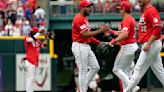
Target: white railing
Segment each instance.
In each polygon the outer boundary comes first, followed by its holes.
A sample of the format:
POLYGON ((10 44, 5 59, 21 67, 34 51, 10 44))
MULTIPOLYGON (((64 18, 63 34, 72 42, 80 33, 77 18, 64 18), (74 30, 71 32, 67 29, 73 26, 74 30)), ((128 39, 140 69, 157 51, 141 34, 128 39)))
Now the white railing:
MULTIPOLYGON (((74 3, 73 0, 71 1, 50 1, 50 15, 53 16, 69 15, 73 15, 77 13, 79 11, 79 7, 78 3, 74 3)), ((99 4, 101 3, 95 3, 93 7, 92 8, 91 15, 107 15, 115 13, 117 14, 120 11, 115 7, 120 4, 118 3, 111 3, 110 5, 111 7, 107 9, 108 8, 104 6, 106 6, 104 1, 103 3, 99 4)), ((135 5, 132 10, 132 13, 138 13, 140 10, 136 7, 140 7, 135 5)), ((160 11, 163 12, 164 12, 164 2, 162 2, 158 5, 160 6, 160 11)), ((156 3, 153 4, 157 5, 156 3)))

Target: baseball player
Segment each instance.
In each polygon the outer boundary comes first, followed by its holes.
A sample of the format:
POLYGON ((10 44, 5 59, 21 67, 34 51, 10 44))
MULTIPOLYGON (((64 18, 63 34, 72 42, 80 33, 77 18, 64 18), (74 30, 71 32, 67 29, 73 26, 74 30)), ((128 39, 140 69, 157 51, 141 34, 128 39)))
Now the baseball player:
POLYGON ((151 3, 151 0, 139 0, 139 4, 142 10, 142 13, 140 17, 139 26, 139 35, 138 42, 142 44, 142 47, 140 55, 138 60, 135 66, 133 75, 132 76, 127 87, 124 91, 125 92, 131 92, 131 88, 132 90, 139 82, 149 67, 151 67, 152 70, 156 76, 162 84, 164 87, 164 69, 162 64, 161 55, 160 57, 160 52, 162 48, 162 44, 160 40, 162 28, 162 24, 159 13, 158 12, 155 8, 151 3))
POLYGON ((29 92, 33 92, 33 89, 34 85, 33 85, 35 82, 35 70, 38 65, 38 61, 40 52, 40 48, 46 48, 48 45, 48 41, 47 39, 43 41, 43 43, 39 40, 37 38, 43 31, 43 30, 38 32, 38 28, 37 27, 33 27, 30 33, 30 35, 25 37, 24 39, 24 43, 26 50, 26 58, 23 60, 25 60, 25 64, 27 67, 28 71, 27 76, 26 91, 29 92))
POLYGON ((86 16, 90 14, 89 13, 91 10, 90 6, 94 5, 93 4, 87 0, 81 0, 80 3, 80 12, 76 15, 75 16, 72 23, 72 42, 73 40, 72 47, 72 51, 75 57, 75 61, 79 69, 79 73, 78 71, 79 77, 78 75, 79 81, 79 86, 80 92, 87 92, 88 84, 93 78, 96 73, 97 73, 100 68, 100 67, 97 60, 95 55, 91 49, 89 43, 94 42, 92 43, 98 44, 101 42, 93 37, 93 36, 104 32, 109 30, 110 29, 106 26, 103 26, 99 29, 95 31, 89 31, 91 30, 90 25, 86 16), (89 71, 88 72, 88 67, 90 67, 89 71))
POLYGON ((138 48, 138 46, 136 42, 135 32, 136 22, 134 18, 130 15, 131 9, 131 5, 128 1, 124 1, 120 3, 122 4, 116 8, 119 8, 120 10, 120 12, 123 17, 123 19, 121 23, 118 31, 109 30, 109 32, 115 35, 117 35, 117 38, 114 39, 109 42, 109 45, 112 46, 118 42, 119 42, 121 46, 120 51, 119 50, 117 57, 116 55, 116 59, 114 63, 113 72, 120 80, 122 80, 123 85, 123 89, 125 89, 128 85, 130 77, 129 71, 131 67, 132 63, 133 65, 134 63, 133 61, 135 56, 134 55, 135 52, 138 48))

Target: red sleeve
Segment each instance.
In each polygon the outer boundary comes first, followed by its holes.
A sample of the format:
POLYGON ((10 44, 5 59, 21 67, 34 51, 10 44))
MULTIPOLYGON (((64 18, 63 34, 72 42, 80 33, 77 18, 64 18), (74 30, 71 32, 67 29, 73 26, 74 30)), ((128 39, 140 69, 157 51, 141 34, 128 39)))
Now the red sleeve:
POLYGON ((74 24, 76 25, 76 26, 80 31, 81 34, 82 32, 90 29, 86 23, 86 21, 89 21, 86 19, 84 19, 80 17, 76 17, 74 24))
POLYGON ((157 26, 152 29, 153 30, 153 34, 151 35, 154 35, 158 37, 160 37, 162 30, 162 26, 157 26))
POLYGON ((162 29, 162 22, 160 18, 160 16, 158 12, 152 11, 153 12, 149 12, 148 15, 149 16, 148 19, 150 22, 153 28, 152 31, 153 29, 153 35, 158 36, 160 36, 162 29))
POLYGON ((124 32, 128 32, 129 34, 130 30, 130 24, 131 24, 130 20, 126 19, 121 23, 121 31, 124 32))
POLYGON ((160 16, 158 12, 153 11, 151 12, 150 12, 146 15, 149 17, 147 17, 149 21, 150 22, 152 27, 158 26, 162 26, 162 24, 160 16))
POLYGON ((90 37, 91 42, 93 42, 95 44, 99 44, 100 42, 100 41, 93 37, 90 37))

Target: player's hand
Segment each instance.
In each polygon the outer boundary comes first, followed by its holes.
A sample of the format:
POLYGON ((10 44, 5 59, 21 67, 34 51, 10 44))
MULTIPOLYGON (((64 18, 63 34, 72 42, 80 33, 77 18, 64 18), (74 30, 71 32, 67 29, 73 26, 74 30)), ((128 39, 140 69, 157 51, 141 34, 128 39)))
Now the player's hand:
POLYGON ((144 53, 145 52, 148 52, 151 46, 151 44, 147 43, 146 44, 143 48, 144 53))
POLYGON ((105 25, 101 25, 103 26, 100 26, 100 30, 103 34, 103 32, 107 32, 109 29, 109 27, 105 25))
POLYGON ((45 38, 45 39, 49 40, 49 33, 48 32, 44 34, 45 38))
POLYGON ((53 40, 55 35, 54 32, 50 31, 52 32, 49 32, 45 33, 45 37, 47 40, 52 39, 53 40))
POLYGON ((120 31, 116 31, 115 30, 114 35, 117 36, 121 33, 123 32, 120 31))

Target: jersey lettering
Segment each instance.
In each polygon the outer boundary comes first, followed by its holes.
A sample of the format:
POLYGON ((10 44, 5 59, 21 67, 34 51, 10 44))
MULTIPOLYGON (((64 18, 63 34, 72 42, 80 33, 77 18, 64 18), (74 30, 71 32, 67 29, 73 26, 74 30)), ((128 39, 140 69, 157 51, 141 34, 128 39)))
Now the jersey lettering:
POLYGON ((141 16, 139 22, 139 24, 141 28, 141 32, 147 32, 147 30, 145 29, 147 29, 145 20, 144 16, 141 16))

